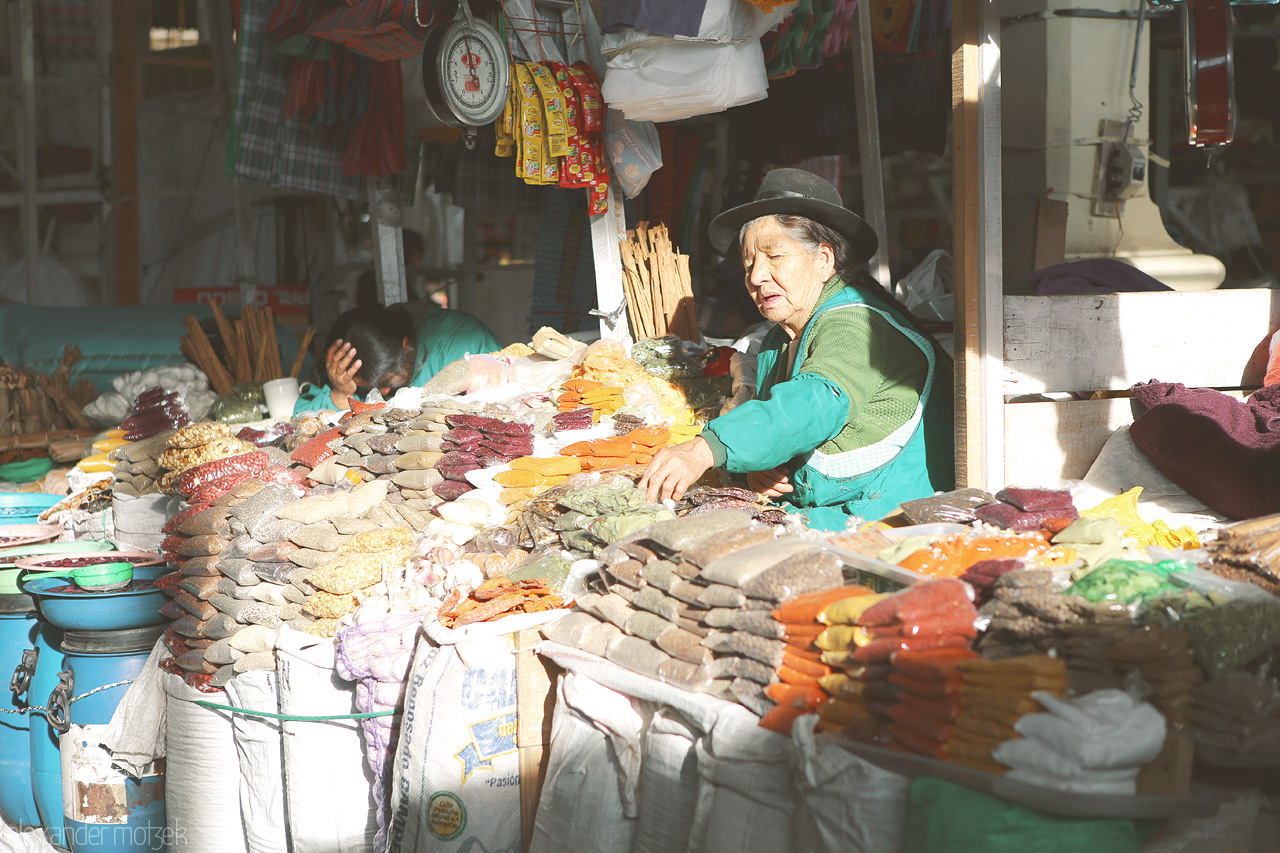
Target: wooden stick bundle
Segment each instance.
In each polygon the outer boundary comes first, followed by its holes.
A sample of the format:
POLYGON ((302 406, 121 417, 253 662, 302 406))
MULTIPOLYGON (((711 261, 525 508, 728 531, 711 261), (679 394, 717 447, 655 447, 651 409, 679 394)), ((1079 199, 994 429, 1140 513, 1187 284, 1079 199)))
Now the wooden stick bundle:
MULTIPOLYGON (((266 381, 284 376, 273 313, 270 308, 244 307, 240 318, 231 323, 216 303, 211 306, 225 352, 225 362, 220 358, 194 315, 183 318, 188 334, 181 338, 181 347, 184 354, 205 372, 213 389, 219 394, 231 393, 237 383, 266 381)), ((315 330, 308 327, 290 375, 296 377, 315 330)))
MULTIPOLYGON (((48 375, 32 369, 0 361, 0 437, 25 436, 59 430, 91 430, 93 426, 81 410, 98 395, 92 381, 82 378, 73 383, 70 377, 72 367, 81 356, 78 346, 65 346, 62 365, 48 375)), ((0 450, 11 449, 0 443, 0 450)), ((38 442, 30 447, 45 446, 38 442)))
POLYGON ((620 245, 623 268, 623 281, 633 337, 637 339, 671 334, 695 342, 701 341, 692 289, 688 255, 678 254, 671 242, 667 227, 662 223, 651 228, 642 220, 620 245))

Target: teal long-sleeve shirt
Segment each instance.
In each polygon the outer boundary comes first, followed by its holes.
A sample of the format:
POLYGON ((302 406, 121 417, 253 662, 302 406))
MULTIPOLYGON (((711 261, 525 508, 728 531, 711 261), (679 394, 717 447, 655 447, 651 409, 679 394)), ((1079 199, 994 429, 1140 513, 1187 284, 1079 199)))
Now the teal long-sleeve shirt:
MULTIPOLYGON (((455 360, 469 354, 489 353, 500 349, 500 345, 488 326, 473 316, 457 310, 441 309, 430 313, 417 329, 417 344, 416 363, 418 367, 408 385, 422 386, 445 366, 455 360)), ((300 397, 295 405, 294 414, 309 410, 334 408, 329 384, 314 385, 300 397)))
POLYGON ((792 379, 773 386, 768 399, 750 400, 712 421, 702 435, 711 447, 716 466, 738 473, 770 470, 818 447, 838 435, 845 426, 850 407, 849 396, 831 380, 814 373, 801 373, 792 379))

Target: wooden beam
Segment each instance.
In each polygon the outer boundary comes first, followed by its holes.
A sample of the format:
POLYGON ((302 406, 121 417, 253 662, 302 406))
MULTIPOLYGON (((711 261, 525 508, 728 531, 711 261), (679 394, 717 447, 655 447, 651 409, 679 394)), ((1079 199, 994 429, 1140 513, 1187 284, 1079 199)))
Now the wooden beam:
POLYGON ((141 87, 139 68, 140 19, 149 13, 149 0, 117 0, 110 4, 112 29, 111 77, 112 150, 113 170, 111 183, 115 257, 114 276, 118 304, 139 304, 141 295, 140 234, 137 145, 137 108, 141 87))
POLYGON ((956 471, 958 484, 995 489, 1002 487, 1004 442, 1001 383, 1003 318, 1002 314, 1000 128, 999 99, 1000 69, 998 12, 986 0, 962 0, 953 7, 952 46, 953 163, 956 361, 956 471))

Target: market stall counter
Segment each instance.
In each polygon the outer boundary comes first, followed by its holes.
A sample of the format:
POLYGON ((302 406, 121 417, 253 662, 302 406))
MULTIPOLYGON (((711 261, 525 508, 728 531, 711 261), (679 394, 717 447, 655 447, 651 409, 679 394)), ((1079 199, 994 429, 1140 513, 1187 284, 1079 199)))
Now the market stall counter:
POLYGON ((711 477, 674 499, 650 504, 640 478, 660 449, 695 436, 717 399, 679 342, 636 349, 653 370, 607 341, 560 361, 509 353, 484 368, 499 379, 460 397, 403 389, 392 399, 247 426, 182 419, 163 391, 138 394, 131 429, 105 440, 114 500, 156 497, 161 637, 100 740, 117 765, 135 773, 165 755, 168 827, 189 850, 449 849, 750 850, 939 850, 936 839, 1011 826, 1017 843, 1052 836, 1109 850, 1138 850, 1138 818, 1214 816, 1215 797, 1188 792, 1189 774, 1168 749, 1204 743, 1218 761, 1276 751, 1277 687, 1262 663, 1280 642, 1280 605, 1267 589, 1241 579, 1264 566, 1274 519, 1253 520, 1209 534, 1139 519, 1136 493, 1097 501, 1061 488, 963 489, 906 502, 887 521, 822 532, 754 491, 711 477))

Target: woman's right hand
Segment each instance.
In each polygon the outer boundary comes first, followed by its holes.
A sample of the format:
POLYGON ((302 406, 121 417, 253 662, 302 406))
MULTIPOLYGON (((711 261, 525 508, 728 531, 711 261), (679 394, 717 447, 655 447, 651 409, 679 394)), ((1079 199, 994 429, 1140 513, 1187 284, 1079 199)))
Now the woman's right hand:
POLYGON ((745 475, 750 488, 766 498, 777 498, 794 490, 789 481, 789 471, 781 466, 766 471, 750 472, 745 475))
POLYGON ((326 351, 326 370, 331 388, 331 398, 339 410, 349 408, 348 397, 356 395, 357 390, 355 377, 363 362, 357 358, 355 347, 338 338, 326 351))

